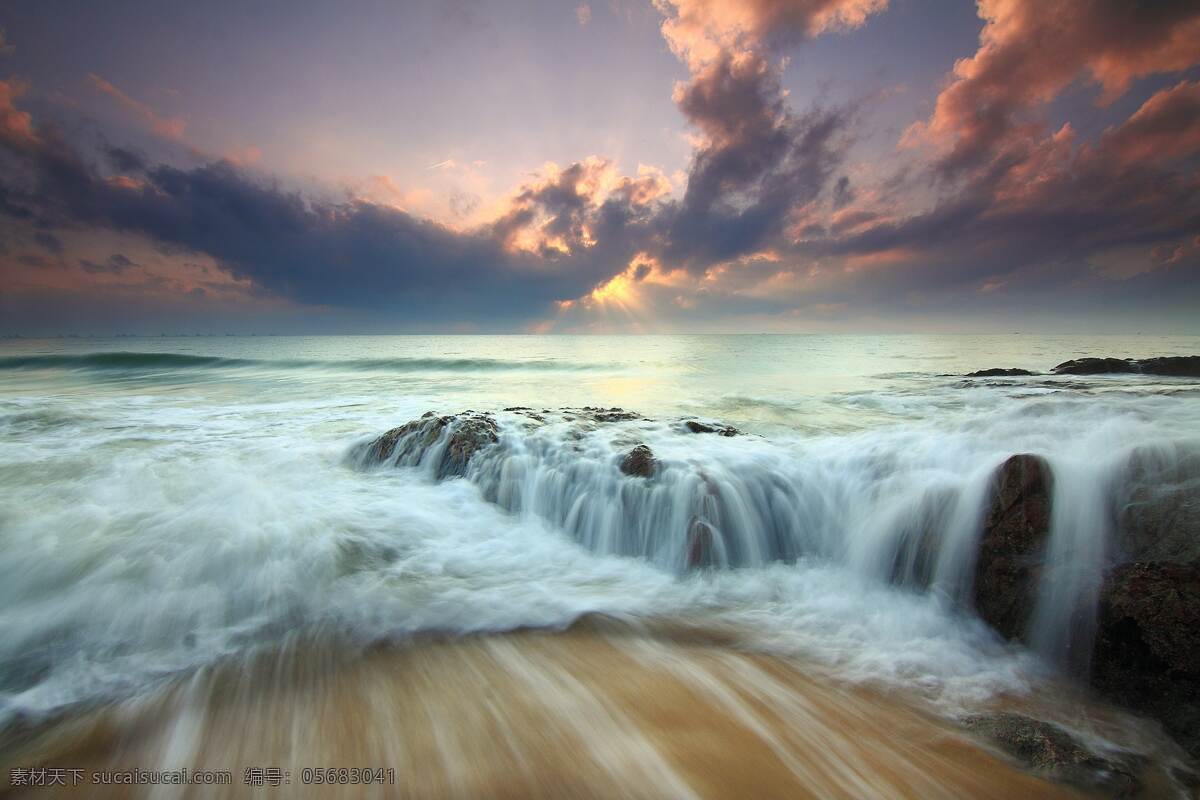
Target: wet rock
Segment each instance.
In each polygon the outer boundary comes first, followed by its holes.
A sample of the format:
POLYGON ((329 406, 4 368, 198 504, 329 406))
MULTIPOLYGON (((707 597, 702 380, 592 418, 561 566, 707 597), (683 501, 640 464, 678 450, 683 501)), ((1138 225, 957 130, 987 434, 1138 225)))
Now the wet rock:
POLYGON ((974 585, 974 604, 980 616, 1004 636, 1018 640, 1024 632, 1033 610, 1046 542, 1049 533, 1052 477, 1048 463, 1040 457, 1023 454, 1010 457, 999 469, 996 490, 985 521, 979 546, 974 585))
POLYGON ((438 477, 445 477, 451 475, 463 475, 472 456, 481 449, 498 441, 498 429, 494 420, 486 415, 459 417, 458 424, 452 428, 446 450, 443 456, 441 466, 438 471, 438 477))
POLYGON ((1053 780, 1092 790, 1098 790, 1113 797, 1136 797, 1141 789, 1140 775, 1144 759, 1134 755, 1106 756, 1087 750, 1080 742, 1059 726, 1013 713, 1000 712, 969 717, 962 721, 966 728, 1011 756, 1027 768, 1053 780))
POLYGON ((684 424, 687 429, 692 433, 714 433, 722 436, 729 437, 735 436, 739 434, 738 430, 732 426, 712 425, 695 420, 686 420, 684 424))
POLYGON ((658 466, 658 462, 650 448, 643 444, 639 444, 627 453, 619 464, 620 472, 630 476, 648 478, 652 476, 658 466))
POLYGON ((978 378, 983 377, 1006 377, 1031 376, 1036 374, 1030 371, 1018 368, 990 368, 966 374, 966 377, 978 378))
POLYGON ((405 451, 424 450, 436 442, 453 417, 438 417, 431 410, 417 420, 411 421, 386 432, 368 445, 365 458, 368 463, 381 463, 392 458, 398 444, 403 443, 405 451))
POLYGON ((436 445, 443 444, 433 468, 437 479, 464 475, 472 456, 481 449, 498 442, 498 429, 494 420, 488 415, 468 411, 458 415, 439 416, 429 411, 420 418, 388 431, 368 445, 364 457, 365 463, 382 463, 391 460, 402 466, 414 466, 422 462, 436 445))
POLYGON ((1057 374, 1087 375, 1092 374, 1143 374, 1182 377, 1200 377, 1200 356, 1180 356, 1176 357, 1160 357, 1137 360, 1133 359, 1103 358, 1084 358, 1067 361, 1055 366, 1051 371, 1057 374))
POLYGON ((1200 758, 1200 563, 1135 562, 1115 567, 1107 577, 1099 605, 1099 622, 1090 678, 1093 686, 1109 699, 1160 720, 1168 733, 1196 758, 1200 758))

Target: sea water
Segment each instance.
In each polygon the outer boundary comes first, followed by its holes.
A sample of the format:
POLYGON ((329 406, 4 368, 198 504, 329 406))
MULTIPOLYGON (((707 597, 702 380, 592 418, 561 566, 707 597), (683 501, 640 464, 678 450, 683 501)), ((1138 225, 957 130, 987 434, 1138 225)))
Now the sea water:
POLYGON ((0 347, 0 724, 141 692, 219 661, 235 660, 293 637, 332 634, 354 643, 403 642, 419 632, 484 632, 565 627, 586 614, 723 627, 745 648, 803 657, 850 681, 905 688, 952 712, 1002 693, 1021 693, 1058 668, 1094 593, 1109 543, 1100 507, 1133 453, 1151 448, 1158 458, 1180 460, 1200 450, 1200 382, 1147 376, 1053 376, 1049 367, 1080 356, 1144 357, 1200 353, 1197 337, 711 335, 707 336, 451 336, 227 337, 7 340, 0 347), (1024 451, 1046 456, 1056 473, 1050 571, 1061 578, 1043 589, 1027 649, 1004 642, 970 612, 970 578, 990 478, 1006 456, 1024 451), (467 475, 442 481, 422 467, 367 466, 354 456, 379 433, 431 411, 446 415, 468 409, 495 415, 501 442, 474 458, 467 475), (687 570, 681 533, 698 493, 719 497, 723 511, 715 569, 687 570), (642 418, 581 429, 555 414, 581 406, 629 408, 642 418), (634 442, 650 445, 662 468, 652 481, 620 474, 618 461, 634 442), (909 543, 918 529, 938 533, 934 564, 918 579, 909 543), (743 433, 733 437, 688 433, 680 421, 690 417, 732 425, 743 433), (989 367, 1023 367, 1042 375, 971 380, 964 373, 989 367), (548 424, 530 427, 514 406, 550 412, 548 424))

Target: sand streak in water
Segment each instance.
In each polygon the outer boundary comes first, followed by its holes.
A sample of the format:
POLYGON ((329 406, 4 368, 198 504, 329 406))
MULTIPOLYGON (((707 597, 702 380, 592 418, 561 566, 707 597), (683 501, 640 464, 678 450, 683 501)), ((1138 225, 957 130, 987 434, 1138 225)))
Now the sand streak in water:
MULTIPOLYGON (((550 798, 573 797, 920 797, 1032 798, 1073 796, 1068 791, 1012 769, 946 725, 895 699, 862 689, 842 687, 804 673, 795 665, 694 637, 642 634, 592 625, 557 634, 527 633, 437 641, 343 657, 334 647, 305 644, 246 663, 205 671, 149 699, 127 701, 55 725, 6 755, 3 767, 45 765, 94 769, 230 769, 234 786, 142 789, 146 797, 239 797, 253 794, 242 782, 245 766, 279 766, 291 772, 288 788, 260 790, 286 797, 327 795, 329 788, 301 785, 303 767, 382 767, 395 769, 395 787, 339 787, 339 794, 357 796, 550 798)), ((88 797, 129 797, 127 788, 87 786, 88 797)))

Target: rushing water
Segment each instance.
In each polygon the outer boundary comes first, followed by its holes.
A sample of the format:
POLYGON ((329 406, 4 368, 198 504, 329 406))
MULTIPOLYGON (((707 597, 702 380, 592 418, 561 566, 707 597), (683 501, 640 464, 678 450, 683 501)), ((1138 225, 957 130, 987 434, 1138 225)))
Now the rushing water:
POLYGON ((1045 371, 1060 361, 1087 355, 1138 357, 1200 353, 1197 338, 1012 336, 291 337, 6 341, 0 347, 0 722, 141 690, 205 664, 322 630, 366 642, 401 639, 422 631, 486 631, 565 626, 587 613, 728 626, 747 648, 798 655, 829 665, 847 680, 906 687, 953 711, 1000 693, 1021 693, 1070 649, 1107 557, 1105 510, 1133 452, 1173 461, 1200 448, 1200 383, 1140 376, 965 379, 962 373, 995 365, 1045 371), (1051 565, 1033 625, 1034 652, 1003 643, 964 607, 990 475, 1008 454, 1044 454, 1056 471, 1051 565), (451 414, 468 408, 495 414, 501 442, 472 461, 465 479, 436 480, 429 465, 368 468, 360 459, 364 442, 429 410, 451 414), (587 406, 632 408, 645 418, 582 428, 556 410, 587 406), (637 442, 649 445, 662 464, 653 481, 623 476, 616 467, 622 454, 637 442), (699 519, 711 528, 713 570, 688 571, 688 533, 699 519), (745 436, 689 435, 679 421, 693 417, 735 425, 745 436), (503 408, 549 409, 543 425, 503 408), (931 553, 917 545, 928 530, 936 535, 931 553))

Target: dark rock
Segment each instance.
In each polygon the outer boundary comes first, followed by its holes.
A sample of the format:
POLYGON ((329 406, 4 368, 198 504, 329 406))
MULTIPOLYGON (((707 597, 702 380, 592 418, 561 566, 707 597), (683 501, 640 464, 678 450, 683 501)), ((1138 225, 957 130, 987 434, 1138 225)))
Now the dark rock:
POLYGON ((738 435, 739 431, 731 426, 710 425, 696 420, 687 420, 684 424, 687 429, 693 433, 715 433, 722 436, 729 437, 738 435))
POLYGON ((1118 374, 1137 373, 1141 371, 1136 362, 1131 359, 1103 358, 1082 358, 1061 363, 1052 368, 1051 372, 1057 374, 1087 375, 1100 374, 1118 374))
POLYGON ((1200 356, 1183 356, 1181 357, 1161 357, 1144 359, 1139 362, 1143 373, 1156 375, 1182 377, 1200 377, 1200 356))
POLYGON ((693 517, 689 524, 685 552, 685 564, 688 569, 701 569, 716 566, 716 555, 714 547, 714 533, 711 525, 706 521, 697 517, 693 517))
POLYGON ((1108 576, 1100 598, 1098 634, 1092 658, 1091 682, 1106 698, 1160 720, 1167 731, 1196 758, 1200 758, 1200 563, 1183 564, 1160 562, 1136 562, 1115 567, 1108 576))
POLYGON ((1131 359, 1103 358, 1084 358, 1067 361, 1055 366, 1051 371, 1057 374, 1087 375, 1096 374, 1144 374, 1183 377, 1200 377, 1200 356, 1181 356, 1177 357, 1160 357, 1137 360, 1131 359))
POLYGON ((1134 797, 1141 791, 1140 773, 1145 759, 1131 755, 1121 757, 1103 756, 1088 750, 1077 740, 1059 726, 1013 713, 1000 712, 969 717, 962 721, 965 727, 996 746, 1026 767, 1050 779, 1092 790, 1098 790, 1115 797, 1134 797))
POLYGON ((991 368, 969 373, 965 376, 974 378, 985 377, 1004 377, 1031 376, 1036 374, 1030 371, 1018 368, 991 368))
POLYGON ((639 444, 627 453, 619 464, 620 471, 626 475, 645 478, 651 477, 657 468, 658 462, 649 447, 643 444, 639 444))
POLYGON ((1024 633, 1035 603, 1047 537, 1049 533, 1052 477, 1048 463, 1040 457, 1023 454, 1010 457, 999 469, 996 490, 984 524, 978 552, 974 585, 974 604, 980 616, 1007 638, 1019 639, 1024 633))

